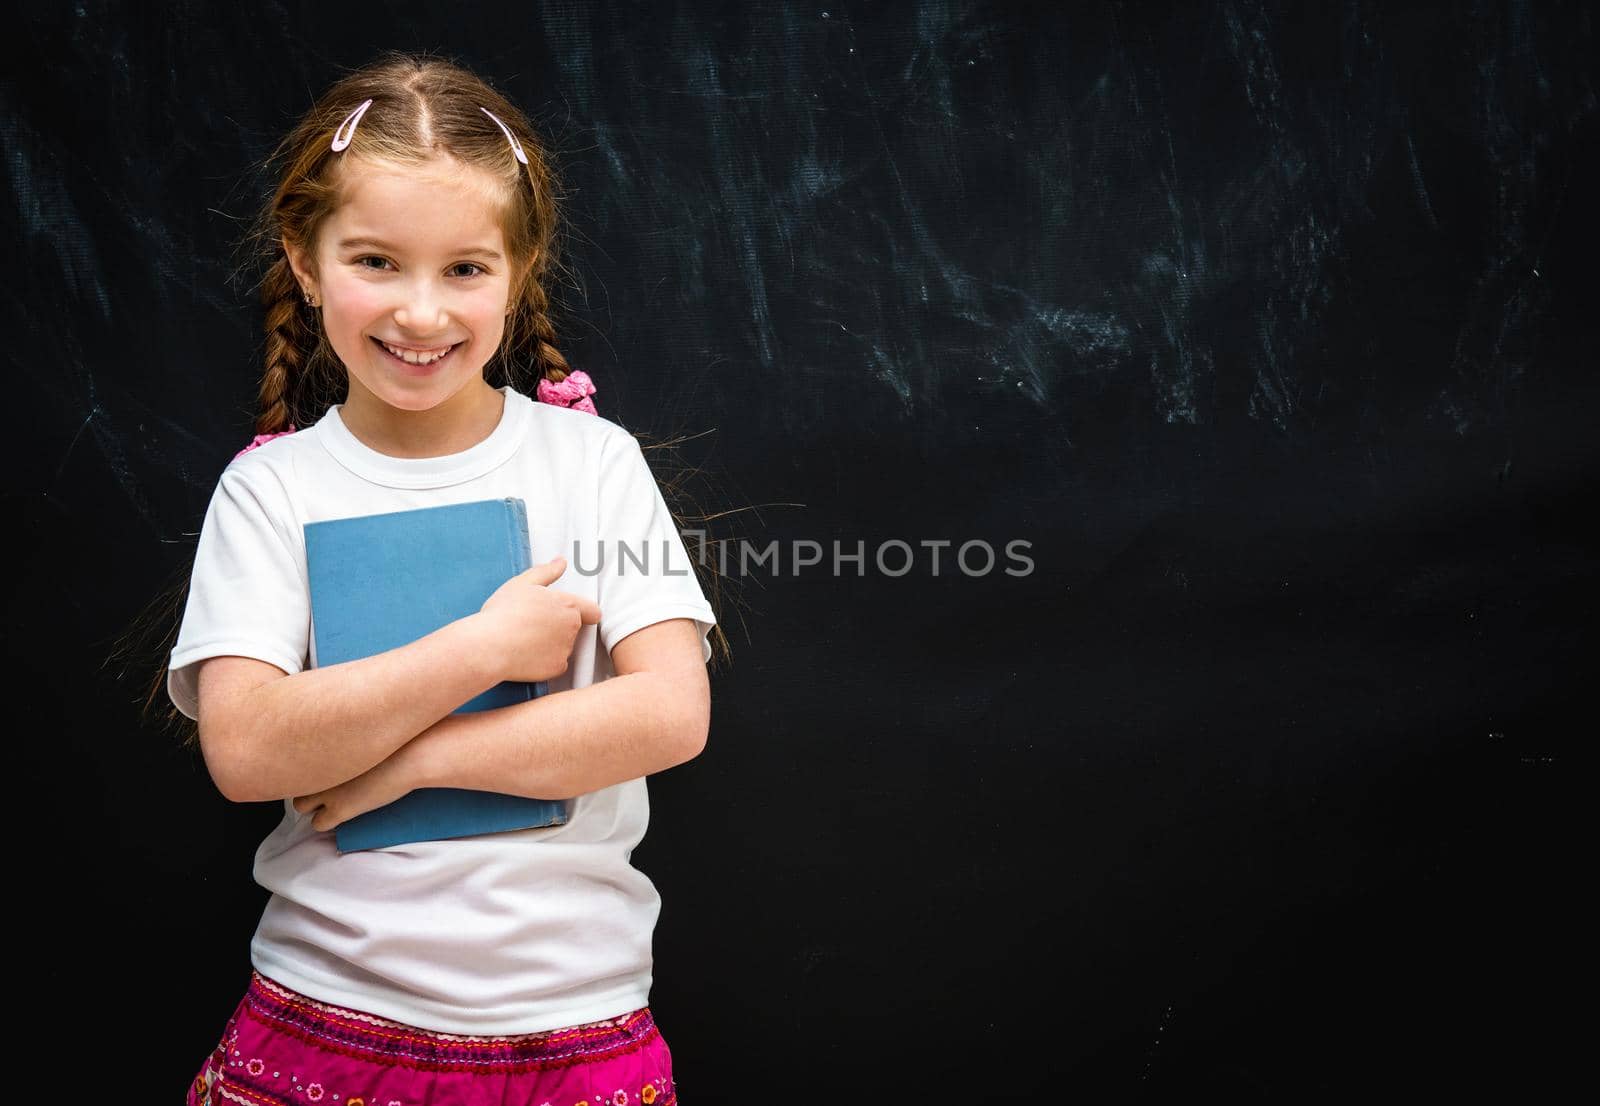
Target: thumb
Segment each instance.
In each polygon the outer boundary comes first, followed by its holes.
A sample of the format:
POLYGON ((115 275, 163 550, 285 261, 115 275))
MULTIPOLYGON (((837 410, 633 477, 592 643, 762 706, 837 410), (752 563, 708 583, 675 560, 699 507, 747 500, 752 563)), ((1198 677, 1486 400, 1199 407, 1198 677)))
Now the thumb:
POLYGON ((547 586, 557 580, 566 572, 567 564, 564 557, 558 555, 551 560, 543 564, 533 566, 522 574, 523 578, 529 582, 543 586, 547 586))

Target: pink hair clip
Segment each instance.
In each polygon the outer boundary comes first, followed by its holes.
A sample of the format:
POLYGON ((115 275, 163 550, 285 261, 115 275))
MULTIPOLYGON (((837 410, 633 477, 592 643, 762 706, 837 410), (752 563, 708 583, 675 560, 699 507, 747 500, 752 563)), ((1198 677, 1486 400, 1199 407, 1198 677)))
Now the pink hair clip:
POLYGON ((331 145, 333 151, 341 151, 349 145, 353 137, 356 126, 365 112, 373 101, 370 97, 350 113, 335 131, 331 145))
POLYGON ((275 438, 297 432, 292 423, 287 431, 256 435, 249 445, 234 455, 235 459, 275 438))
POLYGON ((569 373, 562 382, 554 382, 541 378, 537 385, 537 397, 540 402, 598 415, 595 405, 588 397, 596 394, 597 390, 588 374, 580 369, 569 373))
POLYGON ((528 165, 528 159, 519 142, 505 124, 486 108, 479 106, 481 110, 500 127, 510 143, 515 157, 524 165, 528 165))

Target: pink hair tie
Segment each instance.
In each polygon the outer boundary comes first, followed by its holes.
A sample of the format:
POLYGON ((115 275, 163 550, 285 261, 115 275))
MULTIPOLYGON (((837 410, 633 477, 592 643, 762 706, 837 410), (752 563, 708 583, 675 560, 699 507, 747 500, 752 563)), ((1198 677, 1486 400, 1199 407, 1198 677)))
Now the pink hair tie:
POLYGON ((541 402, 598 415, 595 405, 588 397, 596 394, 597 389, 586 372, 577 370, 569 373, 562 382, 554 382, 541 378, 537 385, 537 398, 541 402))
POLYGON ((287 431, 256 435, 248 445, 234 455, 235 459, 275 438, 297 432, 292 423, 287 431))

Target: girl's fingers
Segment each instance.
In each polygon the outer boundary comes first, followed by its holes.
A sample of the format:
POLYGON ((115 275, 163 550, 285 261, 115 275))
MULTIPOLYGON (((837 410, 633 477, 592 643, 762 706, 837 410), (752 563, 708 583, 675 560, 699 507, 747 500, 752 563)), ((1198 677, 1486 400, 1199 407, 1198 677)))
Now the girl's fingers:
POLYGON ((534 566, 524 572, 523 577, 533 583, 543 586, 547 586, 561 577, 565 572, 567 565, 564 557, 558 555, 550 561, 543 564, 534 566))
POLYGON ((569 597, 571 604, 580 612, 581 624, 597 624, 601 619, 600 609, 595 602, 586 598, 574 595, 569 597))

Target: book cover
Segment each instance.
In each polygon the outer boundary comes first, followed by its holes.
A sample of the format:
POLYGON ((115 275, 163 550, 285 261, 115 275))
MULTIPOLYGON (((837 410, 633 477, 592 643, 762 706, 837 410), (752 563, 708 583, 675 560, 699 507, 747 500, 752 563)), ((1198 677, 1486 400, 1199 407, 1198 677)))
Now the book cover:
MULTIPOLYGON (((532 566, 526 508, 522 499, 512 497, 308 523, 303 525, 318 667, 365 657, 406 645, 460 618, 476 613, 502 583, 532 566)), ((456 788, 420 788, 386 806, 359 815, 334 828, 340 852, 566 823, 566 802, 456 788)), ((463 704, 452 713, 494 709, 546 694, 547 685, 506 680, 463 704)))

